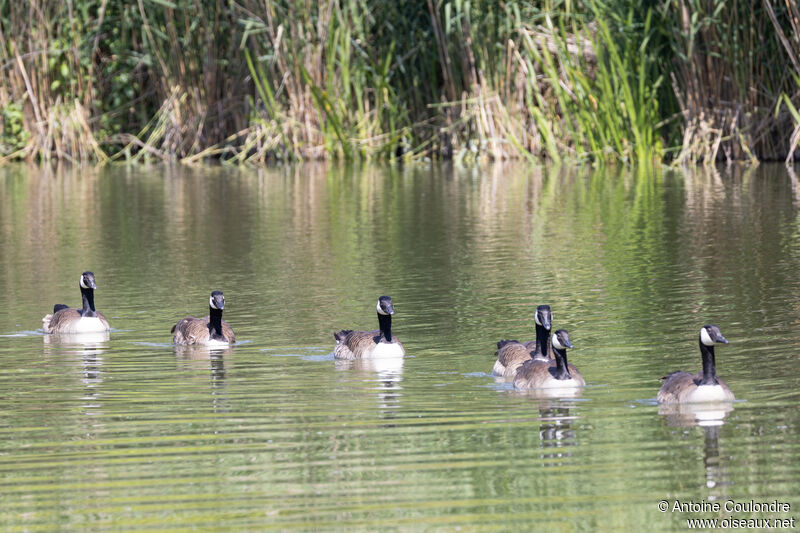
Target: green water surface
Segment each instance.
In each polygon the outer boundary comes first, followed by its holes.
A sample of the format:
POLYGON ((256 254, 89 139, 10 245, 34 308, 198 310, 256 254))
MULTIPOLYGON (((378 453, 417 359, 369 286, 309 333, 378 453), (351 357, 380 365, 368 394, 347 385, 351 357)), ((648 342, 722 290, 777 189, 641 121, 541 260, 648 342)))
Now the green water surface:
POLYGON ((444 166, 354 169, 309 165, 279 170, 162 167, 46 169, 22 166, 0 167, 0 460, 0 527, 3 531, 104 530, 529 530, 684 531, 689 517, 800 518, 800 409, 800 185, 783 167, 653 173, 612 170, 535 169, 519 165, 463 170, 444 166), (568 329, 575 348, 569 355, 589 384, 576 398, 535 398, 491 377, 496 340, 533 338, 533 314, 538 303, 552 306, 554 327, 568 329), (717 323, 731 343, 716 350, 717 368, 740 401, 707 422, 695 412, 661 413, 654 400, 665 372, 700 369, 697 333, 704 323, 717 323), (383 293, 395 299, 394 332, 406 345, 406 359, 345 364, 332 360, 333 330, 376 328, 375 301, 383 293), (79 305, 78 277, 86 269, 97 278, 96 304, 113 325, 109 339, 78 343, 42 335, 41 318, 57 303, 79 305), (225 291, 225 315, 240 343, 226 351, 175 349, 168 330, 180 317, 204 315, 211 289, 225 291), (791 512, 660 512, 661 501, 789 503, 791 512))

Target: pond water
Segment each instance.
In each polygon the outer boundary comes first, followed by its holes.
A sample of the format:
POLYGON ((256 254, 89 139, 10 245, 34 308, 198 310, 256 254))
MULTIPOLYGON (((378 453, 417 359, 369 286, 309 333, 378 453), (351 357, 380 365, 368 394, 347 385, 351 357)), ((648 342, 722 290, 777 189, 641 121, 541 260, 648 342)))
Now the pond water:
POLYGON ((0 392, 0 529, 7 531, 170 529, 510 530, 519 529, 686 530, 689 517, 799 519, 800 493, 800 184, 781 167, 638 173, 616 169, 541 169, 519 165, 482 168, 347 168, 309 165, 278 170, 163 167, 49 169, 21 166, 0 167, 0 392), (575 348, 569 355, 589 383, 577 398, 535 398, 491 377, 497 339, 532 339, 535 306, 546 302, 553 309, 554 327, 568 329, 575 348), (665 372, 699 369, 698 331, 706 323, 718 324, 731 344, 717 349, 717 368, 740 400, 722 413, 660 413, 654 399, 665 372), (334 330, 376 328, 375 302, 384 293, 395 300, 394 331, 407 348, 405 360, 346 365, 332 360, 334 330), (97 275, 96 305, 112 322, 110 338, 78 343, 42 335, 41 319, 56 303, 79 304, 78 277, 86 269, 97 275), (206 314, 210 290, 224 290, 227 319, 240 342, 225 351, 179 350, 171 345, 170 327, 182 316, 206 314), (660 512, 661 502, 781 502, 791 511, 660 512))

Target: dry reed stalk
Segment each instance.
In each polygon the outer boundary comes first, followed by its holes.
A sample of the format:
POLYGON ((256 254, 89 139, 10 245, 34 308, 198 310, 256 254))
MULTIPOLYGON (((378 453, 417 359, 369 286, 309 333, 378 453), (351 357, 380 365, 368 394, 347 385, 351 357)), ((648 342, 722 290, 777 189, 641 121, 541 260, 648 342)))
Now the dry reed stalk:
POLYGON ((584 26, 579 33, 560 35, 558 29, 539 25, 529 28, 522 28, 521 32, 526 34, 539 45, 542 51, 546 51, 553 55, 558 55, 563 47, 567 53, 574 58, 580 58, 587 65, 593 69, 597 67, 597 55, 594 48, 597 32, 597 23, 593 21, 584 26))

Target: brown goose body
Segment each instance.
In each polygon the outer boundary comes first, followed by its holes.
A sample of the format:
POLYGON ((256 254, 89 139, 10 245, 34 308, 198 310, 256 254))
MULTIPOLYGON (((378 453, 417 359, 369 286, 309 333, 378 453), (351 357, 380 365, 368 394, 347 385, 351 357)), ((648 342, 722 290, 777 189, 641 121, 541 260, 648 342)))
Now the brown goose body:
POLYGON ((717 385, 701 385, 703 378, 703 373, 699 372, 695 374, 683 371, 678 371, 664 377, 664 382, 658 394, 657 399, 659 403, 691 403, 705 401, 712 401, 731 402, 735 400, 734 394, 724 380, 717 378, 717 385), (707 391, 704 387, 710 387, 707 391))
MULTIPOLYGON (((498 342, 497 359, 493 372, 496 375, 508 378, 512 378, 516 375, 518 371, 527 361, 531 361, 536 347, 536 341, 530 341, 524 344, 514 340, 504 340, 498 342)), ((535 360, 545 362, 547 359, 540 357, 535 357, 535 360)))
POLYGON ((530 359, 519 368, 513 383, 515 388, 521 389, 584 387, 585 380, 575 366, 570 363, 567 365, 571 379, 565 380, 560 380, 556 378, 557 372, 557 365, 555 361, 546 362, 546 361, 530 359))
POLYGON ((188 317, 182 319, 172 327, 171 332, 173 335, 173 343, 181 345, 187 345, 200 344, 204 345, 213 344, 235 344, 235 335, 228 323, 223 320, 221 323, 222 335, 225 339, 216 339, 212 338, 212 330, 213 332, 210 315, 202 318, 188 317))
POLYGON ((44 332, 49 334, 95 332, 109 331, 110 327, 108 321, 101 312, 95 312, 96 317, 84 317, 81 313, 81 309, 67 308, 62 308, 52 314, 46 315, 42 320, 44 332))
POLYGON ((337 344, 333 352, 335 358, 347 360, 363 358, 378 357, 396 355, 400 356, 405 354, 404 347, 397 337, 393 335, 391 343, 382 338, 380 330, 362 331, 343 330, 333 334, 337 344))

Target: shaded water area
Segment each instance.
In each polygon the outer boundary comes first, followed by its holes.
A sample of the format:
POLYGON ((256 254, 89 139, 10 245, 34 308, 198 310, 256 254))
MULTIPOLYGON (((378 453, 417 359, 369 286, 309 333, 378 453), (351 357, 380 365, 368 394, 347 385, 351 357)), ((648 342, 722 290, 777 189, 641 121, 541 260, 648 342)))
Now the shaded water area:
POLYGON ((540 169, 516 166, 466 170, 439 167, 349 169, 311 166, 280 170, 200 169, 153 167, 53 170, 10 165, 0 169, 0 396, 0 530, 139 529, 526 529, 685 530, 687 517, 795 518, 800 504, 800 410, 800 185, 781 167, 636 175, 624 170, 540 169), (589 383, 578 398, 537 399, 491 377, 497 339, 532 339, 535 305, 550 304, 556 328, 567 328, 575 348, 569 355, 589 383), (665 372, 699 369, 698 330, 705 323, 717 323, 731 344, 717 349, 717 367, 740 401, 712 417, 692 412, 661 414, 654 400, 665 372), (406 344, 406 359, 344 364, 332 360, 333 330, 376 328, 375 301, 383 293, 395 299, 394 333, 406 344), (97 278, 96 304, 112 323, 109 339, 79 344, 42 335, 41 318, 56 303, 79 304, 78 276, 91 269, 97 278), (204 316, 212 289, 226 292, 225 316, 240 342, 228 350, 175 349, 168 330, 183 315, 204 316), (659 512, 659 501, 786 502, 793 508, 788 512, 659 512))

